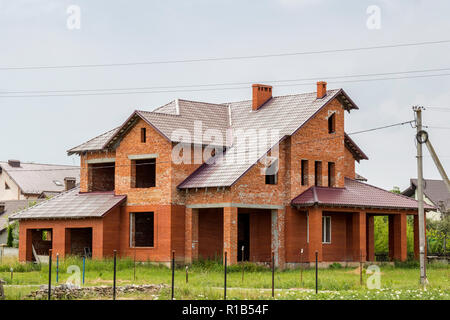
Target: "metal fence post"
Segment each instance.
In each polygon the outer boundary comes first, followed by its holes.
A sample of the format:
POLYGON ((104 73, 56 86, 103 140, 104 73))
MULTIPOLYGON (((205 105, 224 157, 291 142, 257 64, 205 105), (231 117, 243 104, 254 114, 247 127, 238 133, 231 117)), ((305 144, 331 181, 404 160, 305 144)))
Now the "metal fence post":
POLYGON ((171 300, 174 300, 174 283, 175 267, 175 251, 172 251, 172 276, 171 293, 171 300))
POLYGON ((83 269, 82 282, 83 286, 85 283, 85 270, 86 260, 86 256, 83 256, 83 269))
POLYGON ((227 253, 225 250, 224 265, 224 300, 226 300, 227 290, 227 253))
POLYGON ((187 264, 185 268, 186 272, 186 283, 188 283, 188 268, 187 264))
POLYGON ((302 263, 303 261, 302 257, 303 255, 303 247, 300 252, 300 282, 302 286, 303 284, 303 277, 302 279, 303 267, 302 263))
POLYGON ((113 300, 116 300, 116 262, 117 264, 116 260, 117 252, 118 251, 114 250, 114 264, 113 281, 113 300))
POLYGON ((59 253, 57 253, 56 256, 56 283, 59 283, 59 253))
POLYGON ((242 253, 241 255, 242 271, 242 283, 244 280, 244 268, 245 270, 244 261, 244 246, 242 246, 241 253, 242 253))
POLYGON ((315 251, 315 285, 316 295, 318 292, 318 251, 315 251))
POLYGON ((136 247, 134 250, 134 281, 136 281, 136 247))
POLYGON ((362 263, 362 250, 360 250, 360 284, 362 287, 363 283, 363 272, 362 268, 363 270, 362 263))
POLYGON ((275 256, 274 252, 272 250, 272 298, 274 298, 274 281, 275 265, 275 260, 274 256, 275 256))
POLYGON ((51 300, 51 282, 52 266, 52 249, 49 249, 49 274, 48 291, 48 300, 51 300))

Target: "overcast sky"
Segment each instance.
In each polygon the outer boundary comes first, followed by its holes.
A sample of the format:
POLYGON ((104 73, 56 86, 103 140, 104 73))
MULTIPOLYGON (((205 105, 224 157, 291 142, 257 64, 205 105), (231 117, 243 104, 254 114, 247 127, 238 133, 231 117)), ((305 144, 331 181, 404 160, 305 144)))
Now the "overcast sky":
MULTIPOLYGON (((236 1, 226 0, 171 1, 29 0, 0 0, 0 67, 97 64, 239 56, 360 47, 450 39, 450 1, 410 0, 383 1, 281 0, 236 1), (67 28, 68 8, 71 4, 80 7, 80 29, 67 28), (372 15, 367 13, 368 7, 373 5, 380 7, 380 29, 368 28, 367 21, 372 15)), ((450 43, 422 46, 258 59, 94 68, 19 70, 0 70, 0 91, 31 91, 168 86, 233 82, 257 82, 276 80, 311 78, 328 81, 330 88, 342 87, 360 108, 346 115, 346 131, 351 132, 413 119, 412 105, 450 107, 450 76, 393 80, 341 83, 326 79, 333 76, 445 68, 450 68, 450 43)), ((176 98, 213 102, 235 101, 252 98, 250 86, 245 89, 122 95, 8 98, 0 97, 0 160, 14 159, 45 163, 80 164, 77 156, 67 157, 66 150, 119 125, 136 109, 151 110, 176 98)), ((370 159, 357 165, 357 172, 369 179, 369 183, 390 189, 394 186, 407 187, 410 178, 416 176, 414 129, 407 125, 352 136, 370 159)), ((450 130, 429 128, 430 138, 446 169, 450 171, 450 130)), ((424 111, 424 125, 450 127, 450 112, 430 111, 424 111)), ((276 87, 274 83, 274 96, 315 91, 314 85, 276 87)), ((426 150, 424 173, 426 178, 441 178, 426 150)))

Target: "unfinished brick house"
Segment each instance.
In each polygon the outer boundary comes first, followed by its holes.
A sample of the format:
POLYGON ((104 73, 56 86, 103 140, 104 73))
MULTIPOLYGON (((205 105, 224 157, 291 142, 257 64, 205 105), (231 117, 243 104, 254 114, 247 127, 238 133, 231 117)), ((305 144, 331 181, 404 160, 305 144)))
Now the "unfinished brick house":
POLYGON ((18 214, 14 218, 20 220, 20 261, 31 260, 33 248, 43 242, 38 233, 45 229, 50 235, 46 246, 61 256, 89 251, 94 259, 111 256, 114 249, 122 256, 136 256, 138 260, 168 262, 174 250, 178 261, 188 263, 199 258, 220 258, 227 251, 229 263, 245 260, 256 262, 269 262, 274 251, 276 265, 281 267, 301 262, 314 262, 316 251, 320 262, 349 262, 374 260, 374 215, 389 215, 389 254, 391 259, 405 260, 407 256, 407 215, 414 215, 415 252, 418 256, 418 234, 417 201, 355 180, 355 161, 367 159, 366 155, 344 131, 344 113, 359 109, 343 89, 327 90, 325 82, 317 82, 317 92, 273 97, 271 85, 252 85, 252 100, 220 104, 175 100, 151 112, 136 111, 120 126, 68 151, 81 157, 81 186, 18 214), (239 142, 243 131, 251 139, 265 129, 277 131, 277 137, 264 148, 239 142), (228 139, 217 139, 218 133, 228 139), (179 156, 188 161, 177 161, 179 156), (246 158, 255 161, 237 161, 246 158))

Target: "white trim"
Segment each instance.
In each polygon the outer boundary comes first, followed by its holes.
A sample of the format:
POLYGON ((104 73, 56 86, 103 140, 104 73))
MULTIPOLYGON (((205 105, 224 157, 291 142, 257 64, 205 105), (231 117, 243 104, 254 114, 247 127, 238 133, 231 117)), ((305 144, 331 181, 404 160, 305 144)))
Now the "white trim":
POLYGON ((332 230, 331 216, 322 216, 322 243, 325 244, 331 244, 332 240, 331 238, 332 230), (329 242, 323 240, 326 240, 326 220, 329 219, 329 242), (324 221, 325 219, 325 223, 324 221))
POLYGON ((128 155, 128 159, 131 160, 136 160, 149 159, 153 159, 158 158, 158 154, 157 153, 155 154, 146 154, 132 155, 128 155))
POLYGON ((116 158, 100 158, 98 159, 90 159, 85 162, 88 164, 95 164, 106 163, 115 162, 116 160, 116 158))

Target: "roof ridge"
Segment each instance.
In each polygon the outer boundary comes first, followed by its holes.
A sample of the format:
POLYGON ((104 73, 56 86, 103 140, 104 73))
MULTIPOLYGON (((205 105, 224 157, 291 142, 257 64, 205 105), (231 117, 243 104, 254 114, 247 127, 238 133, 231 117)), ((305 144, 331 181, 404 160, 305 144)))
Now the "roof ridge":
MULTIPOLYGON (((53 166, 62 166, 78 168, 80 167, 75 165, 57 164, 53 164, 41 163, 25 162, 22 162, 22 161, 19 163, 24 164, 38 165, 53 166)), ((8 164, 8 162, 6 161, 0 161, 0 163, 8 164)), ((14 168, 16 168, 15 166, 14 168)), ((5 169, 6 171, 6 168, 5 169)))

